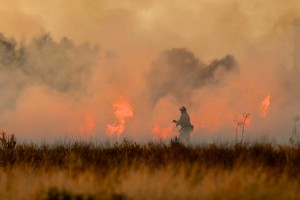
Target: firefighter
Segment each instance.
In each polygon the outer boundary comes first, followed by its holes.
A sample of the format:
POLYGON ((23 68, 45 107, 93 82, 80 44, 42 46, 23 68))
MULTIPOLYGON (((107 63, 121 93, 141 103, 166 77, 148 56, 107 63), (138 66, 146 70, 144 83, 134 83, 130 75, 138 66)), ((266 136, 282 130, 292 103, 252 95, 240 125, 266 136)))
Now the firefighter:
POLYGON ((193 125, 191 125, 190 118, 187 112, 187 110, 183 105, 179 110, 181 111, 181 115, 179 119, 180 120, 174 120, 172 121, 176 124, 176 128, 179 124, 181 127, 181 129, 179 131, 179 140, 184 143, 187 144, 191 143, 190 142, 190 134, 193 130, 193 125))

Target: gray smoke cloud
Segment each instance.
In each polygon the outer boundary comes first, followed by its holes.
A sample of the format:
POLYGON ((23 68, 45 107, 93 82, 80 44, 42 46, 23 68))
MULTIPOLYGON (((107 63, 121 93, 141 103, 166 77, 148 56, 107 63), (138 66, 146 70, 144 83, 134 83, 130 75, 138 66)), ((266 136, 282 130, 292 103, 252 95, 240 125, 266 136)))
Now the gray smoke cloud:
POLYGON ((99 46, 90 46, 89 44, 75 45, 69 38, 63 38, 58 42, 54 41, 49 33, 46 33, 34 38, 28 43, 22 42, 18 42, 13 38, 8 38, 0 33, 0 85, 2 96, 0 102, 0 107, 3 108, 13 107, 23 89, 30 85, 41 85, 47 87, 52 90, 63 93, 74 94, 85 92, 91 75, 91 72, 96 63, 99 50, 99 46))
POLYGON ((229 73, 239 72, 239 67, 233 56, 227 55, 223 58, 214 60, 209 64, 205 64, 200 60, 190 51, 184 48, 173 48, 162 53, 158 59, 153 64, 146 76, 148 87, 147 91, 153 105, 155 105, 159 99, 169 94, 174 95, 179 102, 190 97, 193 90, 204 86, 208 84, 217 84, 229 73))

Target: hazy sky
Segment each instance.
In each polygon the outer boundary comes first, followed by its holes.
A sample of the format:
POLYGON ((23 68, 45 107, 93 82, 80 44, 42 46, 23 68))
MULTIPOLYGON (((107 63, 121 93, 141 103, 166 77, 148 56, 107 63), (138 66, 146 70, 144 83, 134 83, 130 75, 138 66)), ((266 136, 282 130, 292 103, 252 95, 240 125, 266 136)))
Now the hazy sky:
POLYGON ((294 72, 295 42, 294 22, 300 15, 300 2, 296 0, 285 1, 281 0, 198 0, 149 1, 133 0, 96 1, 92 0, 52 1, 18 0, 5 1, 0 0, 0 25, 1 38, 0 89, 3 95, 0 104, 0 127, 16 134, 19 138, 31 140, 57 138, 63 136, 107 138, 106 130, 107 124, 118 124, 114 111, 114 104, 122 99, 126 99, 133 109, 133 116, 126 119, 124 135, 140 140, 153 138, 152 127, 158 125, 175 134, 178 132, 170 121, 179 117, 179 107, 186 105, 196 128, 191 138, 197 141, 210 140, 217 138, 232 140, 235 136, 235 119, 244 113, 251 113, 252 121, 246 128, 246 135, 251 138, 267 136, 281 142, 287 142, 292 132, 293 125, 292 116, 300 113, 298 98, 299 82, 294 72), (231 55, 235 62, 237 70, 223 70, 225 55, 231 55), (270 94, 270 105, 265 117, 261 116, 261 102, 270 94), (211 74, 205 73, 209 66, 211 74))

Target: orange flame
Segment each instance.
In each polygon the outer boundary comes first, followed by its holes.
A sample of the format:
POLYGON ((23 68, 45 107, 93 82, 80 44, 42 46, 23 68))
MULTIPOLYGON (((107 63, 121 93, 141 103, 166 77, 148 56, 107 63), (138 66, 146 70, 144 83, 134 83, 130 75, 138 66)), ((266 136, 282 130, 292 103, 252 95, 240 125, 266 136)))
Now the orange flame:
POLYGON ((152 132, 156 138, 161 139, 166 139, 171 137, 175 135, 173 131, 173 127, 174 126, 170 125, 166 127, 162 127, 157 124, 155 124, 152 129, 152 132))
POLYGON ((80 127, 80 133, 83 135, 91 135, 93 132, 95 127, 94 116, 88 113, 85 116, 85 123, 84 125, 80 127))
POLYGON ((262 117, 266 117, 267 113, 270 103, 271 96, 269 93, 261 103, 260 106, 260 114, 262 117))
POLYGON ((109 136, 112 136, 113 134, 117 134, 118 137, 124 132, 125 128, 126 118, 133 117, 133 111, 132 107, 129 103, 125 98, 121 97, 117 102, 113 104, 113 107, 115 111, 114 113, 115 117, 119 123, 118 125, 112 124, 108 124, 107 127, 107 132, 109 136))

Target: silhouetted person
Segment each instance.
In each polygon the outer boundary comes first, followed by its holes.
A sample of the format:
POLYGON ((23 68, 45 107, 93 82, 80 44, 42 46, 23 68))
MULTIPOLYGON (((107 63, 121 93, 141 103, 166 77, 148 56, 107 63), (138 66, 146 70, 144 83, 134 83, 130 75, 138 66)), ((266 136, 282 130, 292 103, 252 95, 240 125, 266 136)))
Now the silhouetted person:
POLYGON ((180 131, 179 129, 180 134, 179 135, 179 139, 180 141, 186 143, 184 144, 189 144, 190 142, 190 134, 193 130, 193 125, 191 125, 190 118, 187 112, 187 110, 184 106, 179 109, 181 111, 181 115, 179 119, 180 120, 173 120, 174 123, 176 123, 176 128, 179 124, 181 127, 180 131))

